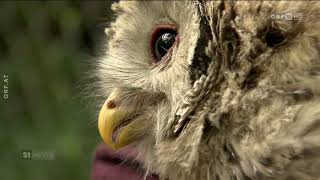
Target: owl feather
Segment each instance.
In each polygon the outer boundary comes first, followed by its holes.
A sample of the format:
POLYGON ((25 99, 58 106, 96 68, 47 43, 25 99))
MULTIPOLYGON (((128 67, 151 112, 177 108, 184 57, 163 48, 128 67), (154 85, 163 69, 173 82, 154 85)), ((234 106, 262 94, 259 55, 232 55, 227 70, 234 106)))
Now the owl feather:
POLYGON ((132 142, 145 158, 144 167, 147 171, 159 174, 161 179, 179 180, 208 179, 212 180, 251 179, 267 180, 272 179, 309 180, 320 179, 320 20, 320 3, 316 1, 121 1, 112 5, 116 18, 106 30, 108 39, 105 56, 101 57, 97 64, 97 73, 102 97, 108 97, 115 87, 119 93, 113 100, 122 104, 126 107, 132 107, 138 116, 137 121, 142 125, 130 135, 135 138, 132 142), (150 45, 154 28, 160 25, 172 25, 176 27, 179 40, 170 52, 170 58, 166 61, 152 65, 153 58, 150 54, 150 45))

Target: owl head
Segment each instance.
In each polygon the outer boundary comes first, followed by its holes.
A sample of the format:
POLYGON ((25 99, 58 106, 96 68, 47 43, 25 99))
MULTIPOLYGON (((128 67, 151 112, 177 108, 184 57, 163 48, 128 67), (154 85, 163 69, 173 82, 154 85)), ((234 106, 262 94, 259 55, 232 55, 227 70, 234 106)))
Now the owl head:
MULTIPOLYGON (((307 128, 319 122, 320 104, 319 98, 320 88, 320 51, 319 46, 320 30, 320 2, 262 1, 234 1, 121 1, 111 6, 117 17, 106 30, 107 38, 105 55, 98 60, 96 74, 98 75, 101 94, 106 99, 99 114, 99 131, 106 144, 115 149, 130 145, 135 146, 145 158, 145 168, 159 174, 161 178, 178 179, 231 179, 260 178, 277 176, 288 177, 287 168, 294 164, 292 158, 304 152, 306 145, 301 139, 307 140, 307 128)), ((316 143, 311 138, 308 143, 316 143)))

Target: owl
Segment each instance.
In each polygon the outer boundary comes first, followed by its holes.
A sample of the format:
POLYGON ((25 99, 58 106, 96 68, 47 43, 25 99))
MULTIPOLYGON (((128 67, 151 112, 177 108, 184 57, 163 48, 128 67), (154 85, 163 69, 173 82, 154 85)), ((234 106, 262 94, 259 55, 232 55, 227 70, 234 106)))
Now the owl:
POLYGON ((274 179, 307 180, 320 179, 320 2, 314 1, 204 1, 122 1, 114 3, 112 7, 116 17, 106 29, 105 55, 98 59, 95 73, 98 78, 99 94, 106 100, 101 105, 98 124, 100 134, 106 144, 116 150, 128 145, 136 147, 144 160, 144 167, 148 172, 157 173, 161 179, 178 180, 265 180, 274 179))

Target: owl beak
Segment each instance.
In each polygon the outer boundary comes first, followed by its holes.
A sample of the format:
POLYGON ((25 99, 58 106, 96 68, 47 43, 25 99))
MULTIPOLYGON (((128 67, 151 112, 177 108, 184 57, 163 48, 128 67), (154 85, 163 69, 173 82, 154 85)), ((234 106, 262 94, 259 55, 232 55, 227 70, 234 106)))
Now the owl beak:
POLYGON ((116 150, 129 144, 134 141, 134 130, 139 129, 140 123, 134 121, 133 116, 133 110, 130 111, 129 109, 134 109, 130 107, 123 107, 113 99, 117 99, 117 90, 114 90, 105 102, 101 109, 99 116, 98 123, 99 132, 102 138, 107 145, 116 150))

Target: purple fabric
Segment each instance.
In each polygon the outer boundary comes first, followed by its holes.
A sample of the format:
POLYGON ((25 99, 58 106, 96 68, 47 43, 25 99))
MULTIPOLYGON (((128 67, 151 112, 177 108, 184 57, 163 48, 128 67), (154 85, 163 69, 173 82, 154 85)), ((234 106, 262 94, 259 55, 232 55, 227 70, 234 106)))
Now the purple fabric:
MULTIPOLYGON (((125 148, 121 150, 117 151, 113 151, 105 145, 99 145, 95 153, 94 158, 92 171, 91 176, 91 180, 143 180, 145 172, 141 168, 141 162, 136 159, 136 154, 133 148, 125 148)), ((159 179, 157 175, 149 175, 145 180, 157 180, 159 179)))

